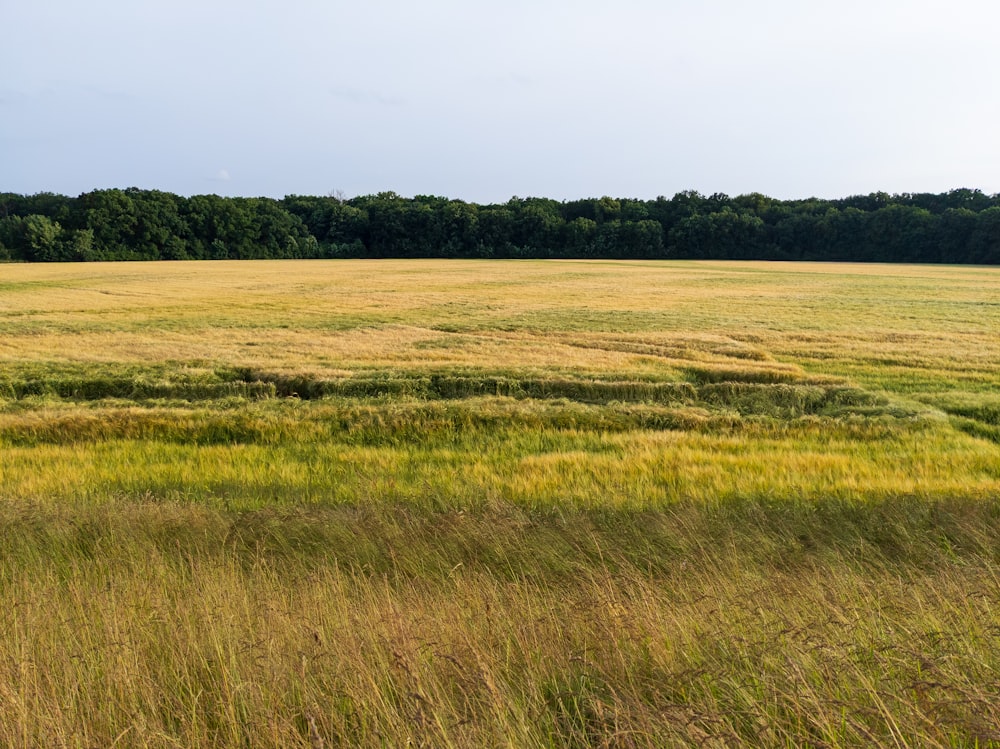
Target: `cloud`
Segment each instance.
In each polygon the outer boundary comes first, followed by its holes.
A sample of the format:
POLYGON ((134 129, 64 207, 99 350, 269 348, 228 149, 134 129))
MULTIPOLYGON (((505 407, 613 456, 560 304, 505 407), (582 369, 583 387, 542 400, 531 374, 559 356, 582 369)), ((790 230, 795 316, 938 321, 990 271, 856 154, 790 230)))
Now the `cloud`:
POLYGON ((232 178, 227 168, 222 168, 217 172, 213 178, 213 180, 218 181, 224 181, 226 182, 231 181, 232 178))

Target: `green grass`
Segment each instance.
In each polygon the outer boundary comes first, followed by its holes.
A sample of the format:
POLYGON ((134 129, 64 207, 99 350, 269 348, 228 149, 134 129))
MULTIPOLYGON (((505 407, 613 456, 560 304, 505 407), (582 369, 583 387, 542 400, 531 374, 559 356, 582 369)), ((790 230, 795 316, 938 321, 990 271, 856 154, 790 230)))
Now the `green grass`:
POLYGON ((992 269, 746 263, 318 261, 7 266, 0 301, 0 746, 325 746, 927 746, 1000 747, 1000 420, 1000 272, 992 269))

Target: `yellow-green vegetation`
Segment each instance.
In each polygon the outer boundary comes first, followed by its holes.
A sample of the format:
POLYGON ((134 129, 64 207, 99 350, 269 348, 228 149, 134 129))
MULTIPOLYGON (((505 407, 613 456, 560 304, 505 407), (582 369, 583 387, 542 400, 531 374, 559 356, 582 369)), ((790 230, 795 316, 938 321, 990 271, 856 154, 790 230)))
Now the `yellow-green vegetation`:
POLYGON ((0 745, 13 747, 658 746, 1000 746, 1000 269, 982 268, 698 262, 257 261, 251 262, 3 266, 0 299, 0 745))

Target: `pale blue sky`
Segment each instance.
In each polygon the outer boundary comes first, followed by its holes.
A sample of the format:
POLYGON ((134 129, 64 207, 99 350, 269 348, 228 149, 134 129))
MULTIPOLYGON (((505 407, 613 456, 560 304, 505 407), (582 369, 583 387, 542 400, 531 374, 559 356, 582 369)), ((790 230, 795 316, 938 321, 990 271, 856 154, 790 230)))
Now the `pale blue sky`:
POLYGON ((977 188, 1000 193, 1000 5, 993 0, 843 0, 837 3, 783 1, 511 0, 505 3, 278 0, 0 0, 0 191, 80 193, 95 188, 136 186, 185 194, 264 195, 394 192, 443 195, 478 202, 504 201, 513 195, 567 199, 605 195, 648 198, 688 189, 735 194, 757 191, 781 198, 977 188))

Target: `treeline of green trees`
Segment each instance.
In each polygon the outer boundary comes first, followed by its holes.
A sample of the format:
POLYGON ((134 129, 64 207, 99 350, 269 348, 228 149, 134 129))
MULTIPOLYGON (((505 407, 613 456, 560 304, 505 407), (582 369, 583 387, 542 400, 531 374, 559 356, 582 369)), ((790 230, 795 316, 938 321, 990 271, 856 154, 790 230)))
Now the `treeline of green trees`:
POLYGON ((1000 196, 963 188, 940 194, 872 194, 833 200, 776 200, 760 194, 707 196, 690 191, 646 201, 605 197, 561 202, 542 198, 514 198, 502 204, 481 205, 434 196, 403 197, 390 192, 347 199, 335 197, 227 198, 211 195, 185 197, 163 192, 133 188, 91 191, 74 198, 48 193, 34 195, 0 194, 0 259, 28 261, 378 257, 624 258, 753 259, 1000 264, 1000 196))

